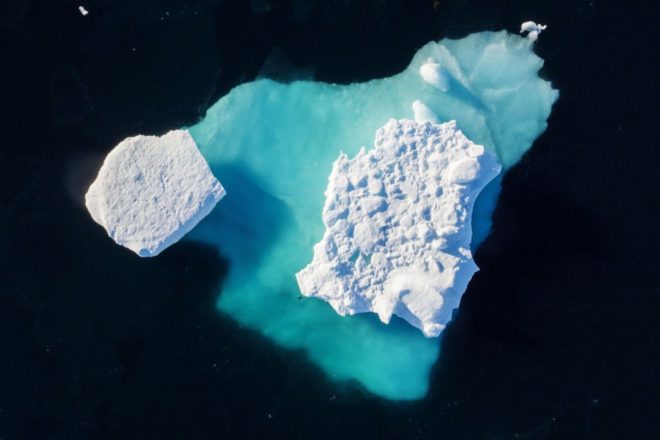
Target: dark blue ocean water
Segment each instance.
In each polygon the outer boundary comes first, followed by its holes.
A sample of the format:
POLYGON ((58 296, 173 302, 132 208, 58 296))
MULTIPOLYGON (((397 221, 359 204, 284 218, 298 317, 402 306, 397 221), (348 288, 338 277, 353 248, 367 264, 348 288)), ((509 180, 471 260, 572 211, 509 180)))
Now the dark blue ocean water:
POLYGON ((188 1, 85 1, 90 16, 81 17, 74 2, 8 0, 0 13, 0 113, 4 135, 0 152, 0 439, 430 438, 475 439, 656 438, 660 436, 659 322, 660 294, 657 260, 659 237, 658 69, 657 12, 651 1, 468 1, 464 0, 188 1), (562 92, 545 133, 505 179, 492 234, 475 255, 481 271, 474 277, 454 321, 442 337, 442 354, 434 369, 430 396, 414 403, 394 403, 374 397, 356 385, 332 383, 300 354, 285 351, 215 312, 217 288, 227 270, 227 262, 213 249, 182 242, 156 259, 140 260, 111 242, 85 212, 81 198, 106 152, 124 136, 158 132, 199 121, 208 106, 236 85, 262 75, 284 80, 302 77, 342 83, 388 76, 403 70, 416 50, 428 41, 484 30, 515 29, 529 18, 550 24, 535 48, 547 62, 541 74, 562 92))

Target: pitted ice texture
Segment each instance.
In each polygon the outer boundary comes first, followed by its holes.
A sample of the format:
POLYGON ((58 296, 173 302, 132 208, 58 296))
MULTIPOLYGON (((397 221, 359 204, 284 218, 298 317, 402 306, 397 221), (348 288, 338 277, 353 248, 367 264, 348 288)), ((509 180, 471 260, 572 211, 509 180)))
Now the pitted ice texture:
POLYGON ((405 120, 391 120, 376 132, 375 147, 367 152, 363 149, 352 160, 342 153, 334 164, 329 178, 323 215, 326 230, 322 240, 315 245, 313 261, 296 275, 302 294, 326 300, 341 316, 371 311, 377 313, 381 321, 388 323, 394 313, 430 337, 437 336, 444 328, 472 276, 478 269, 472 259, 470 244, 472 236, 471 221, 473 204, 481 189, 498 174, 501 168, 495 155, 468 140, 457 127, 454 121, 443 124, 405 120))

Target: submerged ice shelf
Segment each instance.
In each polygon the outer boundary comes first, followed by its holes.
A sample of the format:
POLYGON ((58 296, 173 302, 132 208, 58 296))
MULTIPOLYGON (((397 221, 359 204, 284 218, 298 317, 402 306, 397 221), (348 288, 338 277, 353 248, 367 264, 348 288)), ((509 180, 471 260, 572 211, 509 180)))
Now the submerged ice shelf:
POLYGON ((126 138, 108 154, 97 176, 85 196, 86 207, 94 220, 105 228, 109 236, 116 242, 143 257, 155 256, 179 240, 213 209, 216 204, 225 194, 224 189, 212 173, 188 131, 174 130, 162 136, 138 136, 126 138))
MULTIPOLYGON (((188 235, 193 239, 214 245, 230 262, 230 269, 220 292, 218 308, 246 327, 257 331, 284 347, 301 350, 332 379, 356 381, 375 394, 394 399, 413 399, 425 396, 428 386, 429 372, 439 353, 438 339, 432 339, 395 317, 387 327, 371 314, 340 317, 323 301, 302 298, 294 276, 312 260, 312 248, 325 235, 322 214, 327 177, 341 150, 351 157, 373 142, 374 133, 390 119, 412 119, 445 122, 453 120, 467 137, 496 155, 504 171, 514 165, 546 127, 546 120, 559 93, 537 75, 544 61, 534 54, 531 40, 503 32, 483 32, 460 39, 429 43, 420 49, 404 72, 389 78, 345 86, 306 81, 281 84, 265 79, 238 86, 208 109, 205 119, 188 129, 214 172, 232 193, 188 235), (430 77, 429 83, 420 72, 425 63, 430 77)), ((499 177, 483 189, 472 214, 473 250, 487 234, 499 189, 499 177)))
POLYGON ((471 221, 473 204, 480 190, 497 175, 501 168, 494 154, 471 142, 457 129, 454 121, 445 124, 419 123, 409 120, 392 120, 377 131, 373 149, 366 152, 363 148, 353 160, 343 154, 335 161, 329 179, 323 215, 326 230, 322 240, 314 246, 314 259, 308 266, 296 275, 302 294, 326 300, 341 316, 371 311, 377 313, 382 322, 389 323, 393 314, 402 318, 429 337, 438 336, 445 327, 477 267, 473 261, 470 246, 472 238, 471 221))

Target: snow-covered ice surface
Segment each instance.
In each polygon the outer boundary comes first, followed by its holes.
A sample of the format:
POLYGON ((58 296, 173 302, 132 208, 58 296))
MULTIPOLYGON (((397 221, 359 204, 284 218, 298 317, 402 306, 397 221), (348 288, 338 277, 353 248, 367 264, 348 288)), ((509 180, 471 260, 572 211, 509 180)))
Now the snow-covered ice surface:
MULTIPOLYGON (((429 386, 429 374, 439 352, 438 338, 426 338, 420 331, 394 315, 389 325, 382 324, 372 312, 342 317, 322 300, 302 297, 294 275, 312 261, 313 246, 321 240, 325 231, 322 215, 329 172, 341 151, 354 158, 362 146, 373 145, 374 133, 391 119, 413 119, 442 123, 455 120, 458 128, 471 140, 496 154, 504 172, 514 165, 546 128, 546 120, 559 93, 537 75, 544 61, 533 53, 534 46, 525 38, 505 32, 482 32, 459 39, 428 43, 414 55, 408 68, 393 77, 348 85, 301 81, 284 84, 264 79, 240 85, 210 107, 204 119, 188 129, 212 169, 231 194, 187 236, 215 247, 231 263, 218 298, 218 310, 284 347, 303 352, 332 379, 356 381, 372 392, 391 399, 413 399, 425 396, 429 386), (430 61, 441 66, 450 89, 444 91, 424 79, 419 70, 430 61)), ((475 204, 472 219, 472 250, 486 237, 490 228, 490 218, 498 197, 500 176, 484 187, 475 204)))
POLYGON ((419 123, 409 120, 392 120, 376 132, 374 148, 366 152, 363 148, 353 160, 342 154, 334 163, 327 187, 323 218, 326 229, 322 240, 314 246, 314 259, 308 266, 296 275, 302 294, 326 300, 341 316, 371 311, 377 313, 382 322, 389 323, 393 313, 404 319, 430 337, 439 335, 449 320, 477 267, 473 261, 470 249, 472 207, 480 190, 498 174, 501 168, 494 154, 468 140, 457 128, 454 121, 443 124, 419 123))
POLYGON ((198 150, 194 140, 186 130, 174 130, 162 136, 138 136, 126 138, 108 154, 97 176, 85 196, 86 206, 93 219, 105 228, 109 236, 116 242, 143 257, 155 256, 179 240, 213 209, 216 204, 225 194, 223 187, 212 173, 206 161, 198 150))

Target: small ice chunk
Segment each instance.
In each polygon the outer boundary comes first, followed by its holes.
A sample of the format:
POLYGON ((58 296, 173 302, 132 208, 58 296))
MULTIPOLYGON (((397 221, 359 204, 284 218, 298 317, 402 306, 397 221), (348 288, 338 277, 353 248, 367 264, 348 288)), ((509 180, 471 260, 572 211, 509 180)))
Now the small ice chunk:
POLYGON ((414 120, 419 123, 426 122, 431 122, 435 123, 439 122, 437 116, 430 108, 420 101, 418 100, 413 102, 412 107, 414 114, 414 120))
MULTIPOLYGON (((454 121, 443 124, 421 123, 408 120, 391 120, 376 132, 375 147, 366 153, 363 149, 353 160, 341 155, 334 165, 329 179, 323 215, 326 231, 321 241, 314 247, 313 261, 296 275, 302 295, 324 299, 341 315, 369 312, 376 312, 382 322, 388 323, 394 313, 430 337, 436 336, 444 329, 477 267, 474 263, 469 248, 472 236, 471 221, 473 204, 481 189, 500 172, 500 167, 494 154, 471 142, 457 128, 454 121), (343 182, 348 179, 356 183, 349 192, 343 182), (366 188, 359 187, 366 180, 366 188)), ((412 108, 424 106, 417 100, 412 108)))
POLYGON ((89 14, 89 11, 82 5, 78 7, 78 9, 81 14, 81 15, 85 16, 89 14))
POLYGON ((444 92, 448 91, 450 87, 449 74, 445 68, 441 64, 437 63, 430 57, 420 68, 420 74, 424 81, 444 92))
POLYGON ((187 130, 174 130, 162 136, 138 136, 126 138, 109 153, 85 197, 86 206, 93 219, 103 227, 114 241, 143 257, 155 256, 180 239, 208 214, 225 194, 225 190, 212 173, 207 163, 187 130))
POLYGON ((527 38, 531 41, 536 41, 543 30, 544 31, 547 27, 547 25, 538 24, 533 21, 526 21, 521 24, 520 34, 527 33, 527 38))

